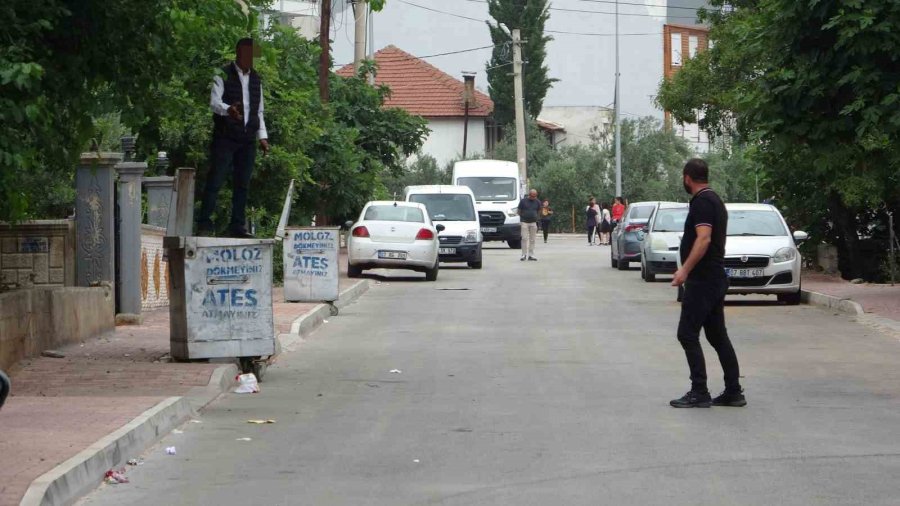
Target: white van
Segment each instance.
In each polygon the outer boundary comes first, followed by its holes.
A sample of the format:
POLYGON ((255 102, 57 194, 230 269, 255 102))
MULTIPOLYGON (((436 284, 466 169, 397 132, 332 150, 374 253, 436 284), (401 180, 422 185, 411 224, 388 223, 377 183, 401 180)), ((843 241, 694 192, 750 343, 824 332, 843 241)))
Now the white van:
POLYGON ((405 201, 424 204, 433 223, 443 225, 444 229, 439 235, 439 261, 444 262, 466 262, 470 268, 482 269, 482 246, 483 238, 480 230, 478 217, 475 210, 473 193, 467 186, 436 185, 426 186, 411 186, 404 189, 405 201))
POLYGON ((514 162, 495 160, 473 160, 456 162, 453 169, 452 179, 453 185, 468 186, 474 194, 476 208, 484 241, 504 241, 513 249, 521 249, 521 235, 520 222, 517 210, 521 198, 519 172, 518 165, 514 162))

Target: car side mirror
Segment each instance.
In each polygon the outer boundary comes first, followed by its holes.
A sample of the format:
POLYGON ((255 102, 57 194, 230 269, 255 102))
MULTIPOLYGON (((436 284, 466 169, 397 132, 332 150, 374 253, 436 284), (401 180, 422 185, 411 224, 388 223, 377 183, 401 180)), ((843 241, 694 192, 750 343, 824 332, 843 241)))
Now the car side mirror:
POLYGON ((344 228, 346 229, 351 229, 354 223, 352 220, 349 220, 344 223, 344 228))
POLYGON ((437 224, 435 228, 439 234, 440 233, 443 232, 446 228, 443 224, 437 224))
POLYGON ((649 233, 649 226, 644 226, 641 230, 644 234, 649 233))
POLYGON ((794 242, 798 244, 803 242, 809 239, 809 234, 803 231, 794 231, 793 236, 794 242))

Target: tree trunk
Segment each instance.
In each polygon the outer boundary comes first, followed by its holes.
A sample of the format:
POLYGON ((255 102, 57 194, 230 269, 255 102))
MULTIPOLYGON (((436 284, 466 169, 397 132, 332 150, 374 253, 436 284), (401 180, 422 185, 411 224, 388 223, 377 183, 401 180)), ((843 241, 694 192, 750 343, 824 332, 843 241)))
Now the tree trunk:
POLYGON ((829 194, 830 213, 834 223, 834 229, 839 238, 838 242, 839 262, 839 269, 844 279, 854 279, 860 277, 862 270, 860 262, 860 250, 858 233, 856 223, 856 214, 845 206, 837 192, 833 191, 829 194))

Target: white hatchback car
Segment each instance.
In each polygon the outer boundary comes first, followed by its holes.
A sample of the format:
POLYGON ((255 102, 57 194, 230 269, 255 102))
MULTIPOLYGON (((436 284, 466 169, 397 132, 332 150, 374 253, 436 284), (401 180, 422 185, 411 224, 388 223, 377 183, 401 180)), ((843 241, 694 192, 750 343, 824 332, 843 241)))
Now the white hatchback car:
MULTIPOLYGON (((726 204, 728 220, 725 260, 726 272, 729 278, 728 294, 775 294, 780 302, 795 304, 800 303, 801 275, 801 257, 796 245, 808 239, 808 234, 802 231, 791 233, 783 217, 775 207, 767 204, 726 204)), ((679 286, 679 301, 683 292, 679 286)), ((679 254, 678 267, 682 263, 679 254)))
POLYGON ((348 222, 347 226, 350 230, 348 241, 348 277, 353 278, 359 277, 363 270, 377 268, 412 270, 425 273, 428 281, 436 281, 439 269, 438 254, 439 247, 438 233, 444 229, 443 225, 434 226, 424 205, 419 203, 386 201, 373 201, 366 204, 356 223, 348 222))

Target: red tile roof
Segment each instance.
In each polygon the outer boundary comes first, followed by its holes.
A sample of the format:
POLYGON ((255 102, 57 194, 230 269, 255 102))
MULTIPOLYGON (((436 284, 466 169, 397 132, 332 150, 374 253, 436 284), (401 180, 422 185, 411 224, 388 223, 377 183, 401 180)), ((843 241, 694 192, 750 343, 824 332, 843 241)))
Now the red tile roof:
MULTIPOLYGON (((412 114, 428 117, 464 117, 463 95, 464 83, 426 62, 391 45, 377 52, 374 57, 379 69, 375 80, 376 84, 384 84, 390 87, 391 93, 384 103, 386 107, 401 108, 412 114)), ((486 117, 492 114, 494 106, 491 98, 476 89, 475 94, 477 105, 470 107, 469 114, 474 117, 486 117)), ((353 64, 348 64, 336 72, 345 78, 354 75, 353 64)))

